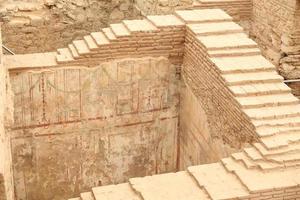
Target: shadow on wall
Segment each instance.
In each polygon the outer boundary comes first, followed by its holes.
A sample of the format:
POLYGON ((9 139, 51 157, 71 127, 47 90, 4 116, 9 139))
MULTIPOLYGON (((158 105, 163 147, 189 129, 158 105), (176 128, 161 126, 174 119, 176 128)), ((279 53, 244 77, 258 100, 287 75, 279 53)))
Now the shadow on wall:
POLYGON ((5 191, 4 178, 2 174, 0 174, 0 200, 6 200, 6 195, 5 191))

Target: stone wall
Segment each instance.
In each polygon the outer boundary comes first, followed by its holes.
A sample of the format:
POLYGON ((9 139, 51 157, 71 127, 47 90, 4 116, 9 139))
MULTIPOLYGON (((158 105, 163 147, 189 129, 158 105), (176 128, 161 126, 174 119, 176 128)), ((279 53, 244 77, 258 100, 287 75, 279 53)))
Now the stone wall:
POLYGON ((194 1, 192 0, 136 0, 135 3, 136 7, 143 15, 158 14, 158 15, 174 13, 173 12, 178 9, 182 9, 186 8, 191 7, 194 1))
POLYGON ((263 50, 264 55, 271 60, 275 64, 279 66, 279 70, 284 77, 288 79, 293 79, 300 78, 300 71, 299 73, 300 65, 300 26, 300 2, 296 0, 253 0, 253 10, 252 25, 251 29, 252 35, 260 45, 263 50))
MULTIPOLYGON (((300 1, 294 0, 253 0, 253 9, 251 33, 254 39, 259 43, 264 55, 268 58, 277 66, 280 73, 285 79, 300 79, 300 1)), ((299 96, 299 84, 295 83, 290 83, 289 85, 293 90, 293 94, 299 96)))
POLYGON ((10 73, 13 91, 15 96, 14 101, 15 108, 14 112, 15 122, 11 135, 16 199, 60 199, 74 195, 98 185, 126 182, 130 177, 149 175, 176 170, 177 153, 176 149, 178 122, 178 114, 177 109, 179 100, 177 86, 176 67, 172 65, 164 58, 144 58, 119 60, 101 64, 93 68, 77 67, 69 67, 31 71, 15 71, 10 73))
POLYGON ((123 19, 129 19, 133 17, 137 18, 140 14, 134 9, 133 0, 115 0, 109 1, 89 0, 34 0, 29 2, 25 1, 8 1, 10 0, 0 3, 0 21, 4 21, 3 28, 3 40, 4 44, 16 53, 42 52, 55 50, 57 48, 66 46, 69 43, 76 38, 80 38, 84 35, 93 31, 98 31, 101 27, 105 27, 110 23, 118 22, 123 19))

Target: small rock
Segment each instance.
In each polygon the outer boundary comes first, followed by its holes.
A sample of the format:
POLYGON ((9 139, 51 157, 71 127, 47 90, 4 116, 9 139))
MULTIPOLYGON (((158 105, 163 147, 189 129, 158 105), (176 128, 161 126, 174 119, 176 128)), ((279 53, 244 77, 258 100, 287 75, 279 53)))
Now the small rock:
POLYGON ((159 4, 160 6, 164 6, 164 7, 169 5, 169 1, 167 0, 159 0, 159 4))
POLYGON ((86 21, 86 16, 82 13, 78 13, 76 16, 76 22, 82 23, 86 21))
POLYGON ((130 4, 126 3, 122 3, 120 6, 120 10, 123 11, 128 11, 129 10, 130 4))
POLYGON ((44 0, 44 4, 47 6, 54 6, 56 2, 56 0, 44 0))
POLYGON ((291 46, 295 44, 294 41, 287 35, 285 34, 281 36, 281 41, 286 45, 290 45, 291 46))
POLYGON ((44 19, 40 16, 30 16, 31 21, 31 25, 34 26, 38 27, 36 26, 42 26, 44 23, 44 19))
POLYGON ((288 73, 294 70, 295 68, 295 66, 285 63, 284 62, 281 66, 283 72, 284 71, 286 73, 288 73))
POLYGON ((111 14, 110 17, 111 20, 114 21, 118 21, 124 19, 125 15, 124 17, 124 13, 117 9, 114 9, 111 14))

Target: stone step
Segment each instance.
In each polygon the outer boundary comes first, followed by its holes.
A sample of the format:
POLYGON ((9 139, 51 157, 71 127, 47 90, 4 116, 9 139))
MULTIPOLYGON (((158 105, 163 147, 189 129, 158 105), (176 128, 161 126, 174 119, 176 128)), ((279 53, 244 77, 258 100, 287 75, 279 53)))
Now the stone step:
MULTIPOLYGON (((212 61, 221 72, 223 74, 245 73, 251 72, 272 71, 276 71, 276 67, 270 62, 267 59, 260 55, 253 55, 251 56, 230 57, 212 58, 209 59, 212 61)), ((258 48, 253 48, 256 49, 258 48)))
POLYGON ((248 191, 243 185, 237 177, 233 174, 227 171, 221 163, 212 163, 214 164, 209 164, 196 166, 188 168, 188 172, 194 177, 200 187, 204 188, 204 189, 209 195, 211 199, 232 199, 245 197, 249 195, 248 191))
POLYGON ((237 49, 219 50, 214 50, 208 51, 208 55, 213 58, 224 57, 235 57, 250 56, 261 55, 261 53, 260 49, 256 48, 250 48, 246 49, 237 49))
POLYGON ((243 108, 247 109, 250 108, 255 108, 270 107, 288 105, 298 105, 300 100, 293 95, 291 94, 275 94, 273 95, 263 95, 259 96, 243 97, 237 97, 236 99, 242 107, 243 108))
POLYGON ((222 76, 224 79, 226 83, 226 85, 230 86, 243 85, 251 84, 266 83, 280 83, 283 81, 283 77, 277 74, 277 72, 254 72, 253 73, 249 73, 229 74, 223 74, 222 76))
POLYGON ((236 33, 242 33, 244 32, 243 28, 236 23, 232 22, 219 22, 217 23, 212 23, 194 24, 188 24, 187 26, 195 35, 200 36, 219 35, 229 34, 236 33))
POLYGON ((250 12, 251 8, 251 0, 250 2, 246 0, 209 0, 196 0, 196 5, 200 7, 201 8, 214 8, 212 7, 221 8, 226 8, 230 9, 234 8, 236 9, 238 8, 239 10, 244 9, 242 10, 250 12))
POLYGON ((110 24, 110 28, 111 30, 117 38, 120 37, 126 37, 130 36, 130 32, 128 30, 125 26, 125 25, 121 23, 116 23, 118 24, 110 24))
POLYGON ((244 112, 252 119, 280 119, 288 117, 294 117, 299 116, 300 118, 300 104, 296 105, 281 106, 273 107, 267 107, 251 109, 243 109, 244 112))
POLYGON ((81 193, 80 196, 81 200, 95 200, 95 198, 92 192, 83 192, 85 193, 81 193))
POLYGON ((146 17, 148 18, 147 19, 155 26, 159 28, 168 27, 184 27, 185 25, 185 23, 180 19, 177 16, 173 15, 151 15, 146 17))
POLYGON ((77 50, 73 44, 69 44, 68 47, 74 59, 75 58, 76 59, 80 57, 80 56, 77 50))
POLYGON ((255 161, 250 158, 245 152, 242 152, 238 153, 232 154, 232 156, 236 161, 240 161, 241 162, 245 165, 247 169, 256 169, 258 168, 264 171, 269 170, 279 169, 284 167, 285 166, 281 163, 277 163, 262 159, 258 160, 255 161))
POLYGON ((93 51, 94 50, 98 49, 98 47, 95 41, 92 37, 91 35, 86 35, 88 36, 84 36, 84 40, 86 43, 89 49, 93 51))
POLYGON ((251 120, 254 125, 258 128, 259 127, 270 127, 274 128, 285 127, 300 127, 300 117, 296 116, 292 117, 288 117, 280 119, 276 119, 256 120, 251 120))
POLYGON ((112 185, 106 186, 96 187, 92 189, 94 196, 96 200, 142 200, 142 198, 131 188, 130 184, 126 183, 122 183, 124 184, 112 185))
POLYGON ((73 61, 74 59, 71 52, 68 48, 59 48, 61 49, 57 49, 57 62, 64 62, 73 61))
POLYGON ((248 157, 255 161, 258 160, 262 160, 263 158, 259 151, 257 149, 253 147, 248 147, 250 148, 244 148, 243 150, 248 157))
POLYGON ((93 32, 92 31, 91 36, 94 40, 98 46, 106 45, 110 43, 108 39, 103 32, 93 32))
POLYGON ((243 163, 239 162, 237 162, 234 158, 230 157, 225 158, 221 159, 221 163, 228 172, 233 173, 234 173, 234 171, 240 168, 243 169, 247 169, 245 165, 243 163))
POLYGON ((244 157, 242 155, 237 159, 242 159, 241 162, 240 162, 232 157, 227 158, 223 158, 221 161, 224 166, 227 170, 227 171, 235 173, 238 171, 257 171, 266 172, 272 170, 277 170, 283 168, 284 168, 284 164, 277 163, 268 161, 261 160, 256 162, 257 167, 247 168, 243 162, 244 157), (244 164, 239 164, 239 163, 243 163, 244 164))
POLYGON ((177 16, 185 22, 188 23, 199 23, 218 22, 225 22, 232 21, 232 17, 225 12, 219 9, 195 9, 191 10, 183 10, 175 11, 175 15, 177 16))
POLYGON ((260 139, 263 144, 268 148, 266 149, 274 149, 288 146, 291 143, 300 142, 300 131, 290 131, 292 132, 287 132, 270 136, 261 137, 260 139))
POLYGON ((296 127, 291 126, 281 127, 263 126, 261 126, 256 128, 256 131, 259 136, 262 137, 270 136, 278 134, 283 134, 287 133, 296 132, 300 131, 300 126, 296 127))
POLYGON ((273 149, 267 149, 267 147, 261 143, 254 143, 253 145, 260 153, 264 157, 268 158, 277 155, 284 155, 292 153, 300 153, 300 143, 290 144, 289 146, 273 149))
POLYGON ((247 169, 253 169, 258 167, 258 166, 253 160, 252 161, 250 157, 248 157, 248 155, 243 152, 238 152, 240 153, 233 153, 231 156, 232 158, 238 162, 242 162, 247 169))
POLYGON ((239 49, 259 48, 259 47, 256 42, 255 42, 251 39, 246 34, 242 33, 237 33, 233 34, 220 35, 208 36, 198 36, 196 37, 208 51, 215 50, 219 50, 238 49, 239 49))
POLYGON ((286 165, 293 165, 298 164, 299 166, 300 162, 299 164, 300 158, 300 153, 298 152, 296 153, 291 153, 283 154, 268 156, 268 159, 274 161, 274 162, 283 163, 286 165))
POLYGON ((113 33, 111 28, 103 28, 102 31, 107 39, 110 41, 116 40, 117 39, 115 34, 113 33))
POLYGON ((291 88, 290 88, 286 85, 282 83, 260 83, 256 84, 254 83, 250 83, 252 84, 248 84, 239 86, 229 86, 229 88, 234 95, 234 96, 239 97, 246 97, 263 95, 280 94, 287 94, 291 93, 291 88))
POLYGON ((158 31, 159 29, 152 24, 149 20, 145 19, 141 19, 143 20, 123 20, 122 22, 130 33, 143 32, 149 32, 158 31))
POLYGON ((197 199, 206 200, 211 199, 207 195, 197 184, 192 176, 188 172, 184 171, 182 172, 172 173, 150 176, 139 178, 133 178, 129 180, 132 188, 146 200, 168 200, 166 199, 172 200, 176 199, 193 200, 197 199))
POLYGON ((72 43, 76 49, 79 55, 89 54, 90 53, 90 49, 89 48, 85 42, 84 40, 74 40, 76 41, 72 41, 74 42, 72 43))
MULTIPOLYGON (((299 183, 299 169, 294 167, 295 168, 288 168, 268 170, 263 170, 255 169, 249 170, 244 167, 236 162, 232 159, 221 160, 224 162, 224 166, 230 170, 238 177, 247 189, 253 193, 269 192, 270 188, 275 189, 293 187, 297 187, 299 183)), ((267 199, 265 196, 258 195, 258 199, 267 199)), ((256 195, 253 199, 256 199, 256 195)), ((270 200, 274 198, 269 198, 270 200)))

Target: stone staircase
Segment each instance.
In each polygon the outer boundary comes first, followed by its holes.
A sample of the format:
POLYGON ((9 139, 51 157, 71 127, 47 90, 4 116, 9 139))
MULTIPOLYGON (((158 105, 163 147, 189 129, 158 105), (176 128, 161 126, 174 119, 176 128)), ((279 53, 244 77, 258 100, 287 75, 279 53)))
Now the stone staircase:
POLYGON ((57 49, 57 62, 61 64, 81 64, 89 61, 89 63, 94 62, 104 61, 117 58, 128 57, 129 55, 135 57, 148 55, 161 55, 172 56, 178 59, 183 56, 184 31, 185 25, 181 20, 173 15, 167 15, 163 21, 158 16, 148 16, 147 18, 140 20, 124 20, 120 23, 116 24, 111 24, 110 27, 104 28, 98 32, 94 32, 89 35, 83 37, 83 39, 74 41, 65 48, 57 49))
MULTIPOLYGON (((85 54, 89 55, 94 49, 100 48, 99 46, 111 43, 118 38, 132 36, 133 32, 158 31, 160 22, 169 28, 174 24, 179 25, 186 24, 186 35, 184 53, 183 75, 195 80, 205 74, 213 75, 208 81, 222 92, 226 93, 226 101, 235 106, 246 116, 241 123, 251 123, 259 142, 256 142, 249 147, 222 160, 218 163, 190 167, 185 171, 130 179, 128 183, 93 188, 91 192, 82 193, 76 200, 157 200, 176 199, 180 200, 211 199, 300 199, 300 107, 299 100, 291 94, 290 90, 283 82, 283 78, 277 74, 275 67, 261 55, 256 44, 244 34, 241 27, 233 23, 228 15, 219 10, 189 10, 187 11, 177 11, 176 15, 148 17, 147 19, 139 21, 127 21, 86 37, 81 41, 74 42, 71 47, 76 50, 80 58, 85 54)), ((70 48, 59 51, 57 58, 60 62, 70 61, 77 59, 70 48)), ((160 34, 159 30, 156 34, 160 34)))
POLYGON ((211 9, 216 8, 221 9, 225 11, 232 16, 236 21, 245 20, 249 20, 251 16, 252 12, 252 1, 250 0, 195 0, 192 6, 196 9, 211 9))

